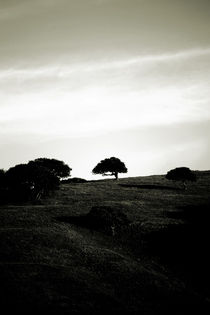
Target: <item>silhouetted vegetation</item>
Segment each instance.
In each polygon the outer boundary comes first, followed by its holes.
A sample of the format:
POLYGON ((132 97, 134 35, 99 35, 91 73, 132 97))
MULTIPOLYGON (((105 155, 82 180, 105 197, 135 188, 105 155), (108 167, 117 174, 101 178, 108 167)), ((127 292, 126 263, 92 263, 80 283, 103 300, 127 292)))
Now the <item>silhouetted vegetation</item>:
POLYGON ((5 202, 6 196, 6 178, 5 171, 2 169, 0 169, 0 203, 1 203, 5 202))
POLYGON ((93 174, 101 174, 104 176, 115 176, 116 180, 118 179, 118 174, 121 173, 127 173, 127 169, 124 163, 119 159, 115 157, 110 157, 112 158, 107 158, 103 160, 102 160, 96 165, 92 171, 93 174))
POLYGON ((60 178, 65 176, 69 176, 71 169, 65 164, 61 161, 53 159, 41 158, 42 159, 37 159, 26 164, 20 164, 10 168, 10 169, 5 172, 2 169, 0 172, 0 203, 13 202, 32 201, 39 200, 43 197, 48 195, 52 191, 59 188, 60 178))
POLYGON ((177 181, 181 181, 183 184, 185 190, 187 186, 187 181, 195 182, 196 180, 196 176, 189 168, 185 167, 181 167, 170 170, 166 175, 166 178, 169 180, 177 181))
POLYGON ((59 188, 59 178, 56 176, 46 168, 32 163, 28 164, 20 164, 13 167, 9 169, 6 173, 6 183, 9 195, 9 199, 21 201, 34 200, 38 200, 49 193, 49 191, 59 188))
POLYGON ((103 230, 109 233, 114 234, 116 230, 124 226, 127 226, 130 222, 127 217, 123 212, 121 209, 115 208, 108 206, 94 206, 87 215, 87 218, 92 228, 96 229, 103 230))
POLYGON ((0 169, 0 189, 3 189, 5 185, 5 171, 2 169, 0 169))
POLYGON ((62 161, 55 159, 43 158, 39 158, 32 161, 29 161, 29 165, 31 164, 35 164, 38 166, 44 167, 45 168, 49 170, 52 174, 61 179, 70 176, 70 172, 72 169, 66 164, 62 161))
POLYGON ((80 184, 78 183, 84 183, 88 181, 82 178, 75 177, 73 178, 65 179, 60 182, 64 184, 69 183, 73 183, 78 184, 76 183, 80 184))

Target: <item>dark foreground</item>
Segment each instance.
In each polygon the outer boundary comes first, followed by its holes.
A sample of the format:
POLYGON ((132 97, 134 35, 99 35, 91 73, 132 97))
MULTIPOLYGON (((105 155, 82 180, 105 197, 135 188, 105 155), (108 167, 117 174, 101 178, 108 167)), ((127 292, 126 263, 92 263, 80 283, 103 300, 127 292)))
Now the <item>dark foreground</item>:
POLYGON ((210 172, 198 172, 198 182, 190 185, 186 192, 160 176, 141 177, 122 179, 117 182, 112 180, 90 182, 79 184, 64 184, 56 194, 36 205, 9 205, 0 207, 0 297, 1 309, 5 308, 4 315, 10 311, 30 313, 73 314, 152 314, 187 314, 194 311, 200 314, 210 314, 210 260, 208 256, 210 233, 210 200, 209 196, 210 180, 210 172), (91 228, 82 220, 92 207, 102 205, 121 208, 132 223, 132 230, 126 230, 114 236, 108 233, 91 228))

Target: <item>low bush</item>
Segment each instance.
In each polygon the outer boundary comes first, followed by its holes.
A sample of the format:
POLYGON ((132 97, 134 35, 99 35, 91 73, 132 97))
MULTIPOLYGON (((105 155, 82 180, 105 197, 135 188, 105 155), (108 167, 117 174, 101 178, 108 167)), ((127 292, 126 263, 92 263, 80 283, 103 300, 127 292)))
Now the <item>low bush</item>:
POLYGON ((75 178, 71 178, 64 180, 62 180, 61 183, 84 183, 88 181, 86 180, 81 178, 73 177, 75 178))
POLYGON ((113 208, 109 206, 94 206, 87 215, 87 218, 89 223, 92 228, 103 230, 107 232, 111 231, 112 235, 115 228, 116 229, 124 226, 128 226, 130 223, 130 221, 122 210, 118 208, 113 208))

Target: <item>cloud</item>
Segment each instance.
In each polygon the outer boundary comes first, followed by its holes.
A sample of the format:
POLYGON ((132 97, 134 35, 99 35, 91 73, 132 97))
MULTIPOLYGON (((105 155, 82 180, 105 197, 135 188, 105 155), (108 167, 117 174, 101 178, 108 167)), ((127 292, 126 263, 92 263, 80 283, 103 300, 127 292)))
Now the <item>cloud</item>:
POLYGON ((74 64, 49 65, 37 68, 30 68, 8 69, 0 71, 0 79, 2 84, 0 111, 0 129, 3 134, 30 133, 54 137, 67 135, 73 137, 89 136, 95 133, 103 134, 113 130, 120 130, 133 127, 163 124, 164 125, 175 123, 205 119, 209 117, 209 102, 210 98, 208 86, 208 70, 206 70, 206 59, 201 68, 200 63, 203 57, 208 59, 210 55, 210 48, 179 51, 175 53, 134 57, 132 58, 113 61, 99 62, 78 62, 74 64), (162 65, 157 69, 155 64, 162 65), (195 67, 197 60, 199 66, 195 67), (186 61, 188 66, 185 71, 186 61), (170 67, 175 67, 172 72, 170 67), (194 65, 192 69, 188 67, 194 65), (184 80, 188 84, 183 84, 184 80))
POLYGON ((35 93, 24 94, 14 97, 5 97, 5 106, 0 106, 0 129, 2 134, 8 134, 13 135, 30 133, 46 137, 61 137, 65 136, 74 137, 88 137, 95 134, 105 134, 108 132, 132 128, 140 126, 145 126, 168 125, 174 123, 206 119, 209 115, 209 111, 208 107, 202 107, 198 104, 187 101, 183 104, 184 100, 179 90, 173 89, 154 90, 149 94, 144 91, 138 91, 134 92, 122 91, 120 92, 104 88, 98 88, 89 88, 78 91, 61 92, 55 91, 46 91, 39 94, 35 93))
POLYGON ((158 55, 152 55, 138 56, 126 59, 111 61, 92 62, 80 63, 76 65, 72 64, 49 65, 37 68, 23 68, 25 69, 18 68, 4 69, 0 70, 0 80, 10 79, 27 80, 35 80, 39 78, 48 78, 52 77, 59 78, 67 78, 74 74, 83 73, 87 73, 104 71, 119 70, 126 68, 140 66, 149 66, 153 65, 157 63, 180 62, 194 58, 210 57, 210 47, 202 48, 197 48, 188 50, 180 51, 173 53, 166 53, 158 55))

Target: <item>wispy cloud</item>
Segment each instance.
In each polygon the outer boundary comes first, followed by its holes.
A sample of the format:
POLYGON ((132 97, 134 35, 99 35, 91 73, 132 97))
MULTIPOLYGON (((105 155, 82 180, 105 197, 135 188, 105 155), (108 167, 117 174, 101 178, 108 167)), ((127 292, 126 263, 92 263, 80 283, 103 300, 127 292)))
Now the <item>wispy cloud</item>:
POLYGON ((0 108, 0 129, 2 134, 25 134, 29 133, 50 136, 57 136, 84 137, 96 134, 101 134, 116 130, 128 129, 140 126, 163 125, 181 122, 206 119, 209 115, 209 111, 205 104, 195 103, 185 98, 185 89, 180 90, 176 88, 151 89, 150 94, 146 91, 128 91, 93 87, 77 91, 72 91, 46 90, 39 93, 25 92, 19 95, 10 95, 2 98, 2 106, 0 108))
POLYGON ((202 49, 195 49, 179 51, 175 53, 170 53, 157 55, 137 56, 132 58, 113 61, 99 62, 79 62, 75 64, 49 65, 37 68, 9 69, 0 71, 0 79, 3 87, 0 92, 1 101, 0 112, 1 132, 18 132, 25 134, 29 131, 42 134, 67 134, 83 136, 97 132, 105 132, 143 125, 171 124, 181 121, 190 121, 206 119, 209 115, 209 94, 203 74, 209 70, 203 65, 200 74, 191 72, 194 81, 189 81, 189 70, 185 76, 182 71, 187 59, 188 64, 194 64, 204 58, 206 62, 210 56, 210 47, 202 49), (167 66, 176 63, 180 70, 171 81, 171 73, 167 66), (153 67, 160 63, 158 70, 153 81, 153 67), (134 73, 147 69, 142 73, 136 78, 134 73), (183 85, 183 77, 187 78, 188 85, 183 85), (10 88, 16 87, 12 94, 10 88), (166 72, 160 73, 164 68, 166 72), (70 87, 75 83, 75 88, 70 87))
POLYGON ((138 56, 127 59, 118 60, 112 61, 90 62, 81 62, 75 65, 76 64, 49 65, 37 68, 29 68, 21 69, 23 68, 0 69, 0 79, 32 79, 54 77, 60 78, 69 77, 75 73, 83 73, 92 72, 107 71, 121 69, 136 66, 148 66, 153 65, 157 63, 165 63, 179 61, 181 62, 187 60, 194 58, 201 58, 206 56, 210 56, 210 47, 205 48, 198 48, 187 50, 180 51, 173 53, 167 53, 156 55, 148 55, 138 56))

